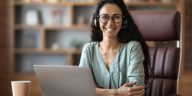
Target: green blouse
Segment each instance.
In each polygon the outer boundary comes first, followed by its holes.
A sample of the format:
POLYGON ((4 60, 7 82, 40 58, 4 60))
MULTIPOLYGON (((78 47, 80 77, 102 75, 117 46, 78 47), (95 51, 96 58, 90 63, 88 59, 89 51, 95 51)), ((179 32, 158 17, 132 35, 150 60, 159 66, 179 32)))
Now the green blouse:
POLYGON ((104 63, 104 61, 101 54, 99 50, 99 42, 93 42, 85 44, 82 51, 79 67, 88 67, 91 69, 93 77, 98 88, 118 88, 127 82, 136 82, 137 85, 144 85, 144 76, 145 78, 143 62, 144 61, 144 57, 142 49, 140 43, 136 41, 130 41, 129 43, 123 44, 120 49, 112 64, 109 69, 108 69, 104 63))

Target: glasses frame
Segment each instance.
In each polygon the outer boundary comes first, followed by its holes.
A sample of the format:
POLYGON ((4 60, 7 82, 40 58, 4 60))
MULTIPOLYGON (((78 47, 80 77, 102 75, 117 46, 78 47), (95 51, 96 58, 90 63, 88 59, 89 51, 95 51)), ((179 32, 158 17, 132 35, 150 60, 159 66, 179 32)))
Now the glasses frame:
POLYGON ((109 22, 109 20, 112 20, 114 24, 115 23, 119 23, 123 21, 123 18, 126 17, 120 14, 116 14, 109 16, 111 15, 105 14, 101 14, 98 16, 97 17, 99 21, 100 22, 105 24, 109 22), (109 18, 108 19, 107 21, 103 21, 99 18, 103 15, 105 15, 109 18), (117 15, 121 17, 121 18, 122 19, 117 22, 115 20, 115 16, 117 16, 117 15))

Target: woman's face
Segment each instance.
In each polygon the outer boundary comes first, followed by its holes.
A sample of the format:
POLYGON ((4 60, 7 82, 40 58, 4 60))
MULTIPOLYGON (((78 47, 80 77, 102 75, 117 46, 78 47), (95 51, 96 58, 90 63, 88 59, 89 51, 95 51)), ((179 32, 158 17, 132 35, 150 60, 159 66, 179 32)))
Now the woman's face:
POLYGON ((107 37, 112 39, 113 38, 117 38, 117 35, 120 30, 122 26, 122 13, 120 9, 117 5, 113 4, 108 4, 104 5, 100 10, 99 19, 100 28, 103 33, 104 38, 107 37))

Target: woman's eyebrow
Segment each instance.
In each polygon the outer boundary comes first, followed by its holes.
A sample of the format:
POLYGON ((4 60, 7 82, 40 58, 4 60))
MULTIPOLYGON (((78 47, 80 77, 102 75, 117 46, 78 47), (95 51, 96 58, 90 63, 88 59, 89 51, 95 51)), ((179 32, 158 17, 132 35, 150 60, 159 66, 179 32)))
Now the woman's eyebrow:
POLYGON ((121 14, 116 13, 114 14, 109 14, 105 13, 103 14, 98 14, 101 15, 111 15, 109 16, 114 15, 123 15, 121 14))

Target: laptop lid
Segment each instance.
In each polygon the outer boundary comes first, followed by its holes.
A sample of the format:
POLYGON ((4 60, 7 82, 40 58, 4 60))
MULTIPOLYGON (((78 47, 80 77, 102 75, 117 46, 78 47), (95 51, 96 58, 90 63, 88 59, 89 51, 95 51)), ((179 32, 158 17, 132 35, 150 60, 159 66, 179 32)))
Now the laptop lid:
POLYGON ((71 66, 53 65, 34 65, 34 70, 39 82, 42 94, 42 96, 96 96, 95 88, 91 72, 89 68, 75 66, 71 66))

